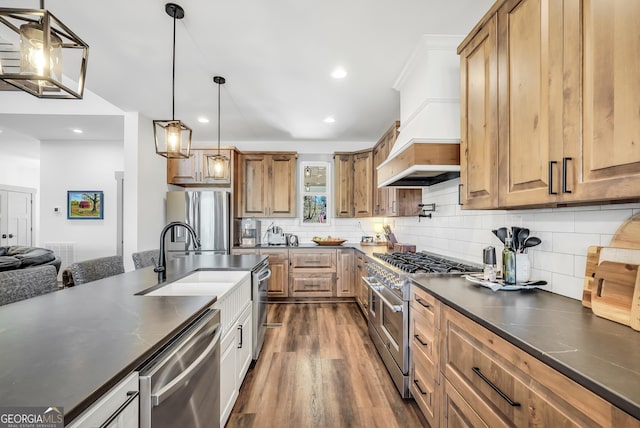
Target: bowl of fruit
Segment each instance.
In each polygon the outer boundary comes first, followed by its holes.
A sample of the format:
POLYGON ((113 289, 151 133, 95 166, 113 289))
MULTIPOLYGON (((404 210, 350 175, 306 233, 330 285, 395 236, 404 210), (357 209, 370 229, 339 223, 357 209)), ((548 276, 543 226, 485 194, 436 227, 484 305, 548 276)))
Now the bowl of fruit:
POLYGON ((312 238, 312 242, 316 243, 317 245, 324 246, 337 246, 342 245, 345 241, 346 243, 346 239, 337 238, 329 236, 325 237, 322 237, 316 236, 312 238))

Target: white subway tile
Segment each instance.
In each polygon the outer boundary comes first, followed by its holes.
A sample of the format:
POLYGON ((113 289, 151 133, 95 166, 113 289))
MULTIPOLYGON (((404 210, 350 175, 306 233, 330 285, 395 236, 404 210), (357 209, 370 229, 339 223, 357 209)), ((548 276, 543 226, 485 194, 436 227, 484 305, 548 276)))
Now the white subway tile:
POLYGON ((574 275, 574 256, 569 254, 563 254, 540 251, 535 254, 533 267, 537 269, 549 271, 566 275, 574 275))
POLYGON ((586 255, 589 246, 596 245, 600 242, 600 235, 596 234, 561 233, 553 233, 553 252, 559 253, 579 255, 586 255))
POLYGON ((625 209, 640 210, 640 203, 628 203, 626 204, 615 204, 603 205, 601 206, 602 210, 610 210, 625 209))
POLYGON ((564 212, 552 213, 539 213, 534 216, 534 226, 535 230, 550 232, 574 232, 574 212, 562 211, 564 212))
POLYGON ((612 233, 611 235, 607 234, 604 234, 600 236, 600 246, 609 246, 614 235, 612 233))
POLYGON ((584 256, 575 255, 574 258, 574 276, 579 277, 584 275, 586 267, 587 258, 588 257, 584 256))
POLYGON ((553 272, 551 282, 551 290, 555 293, 578 300, 582 299, 583 280, 581 278, 577 278, 573 276, 564 275, 553 272))
POLYGON ((614 210, 584 211, 574 213, 575 225, 575 232, 580 233, 589 233, 612 234, 616 231, 620 224, 632 215, 632 209, 624 209, 622 210, 614 210))

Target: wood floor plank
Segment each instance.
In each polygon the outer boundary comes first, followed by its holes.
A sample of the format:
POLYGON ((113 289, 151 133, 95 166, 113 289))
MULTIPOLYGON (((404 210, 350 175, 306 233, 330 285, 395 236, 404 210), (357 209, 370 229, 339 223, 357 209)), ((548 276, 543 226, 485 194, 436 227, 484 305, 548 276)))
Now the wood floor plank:
POLYGON ((258 362, 248 373, 227 424, 229 428, 298 427, 367 427, 401 428, 427 426, 414 401, 401 398, 368 335, 367 324, 355 303, 311 303, 305 304, 271 303, 269 307, 268 323, 282 326, 267 328, 264 345, 258 362))

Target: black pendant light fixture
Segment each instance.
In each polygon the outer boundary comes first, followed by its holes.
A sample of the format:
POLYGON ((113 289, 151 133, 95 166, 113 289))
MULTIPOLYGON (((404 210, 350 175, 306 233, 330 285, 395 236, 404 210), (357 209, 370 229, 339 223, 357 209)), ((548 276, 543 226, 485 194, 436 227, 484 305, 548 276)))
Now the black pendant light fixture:
POLYGON ((220 86, 226 83, 226 78, 219 76, 215 76, 213 80, 218 86, 218 151, 216 156, 207 155, 207 168, 209 177, 218 180, 228 180, 230 175, 230 163, 229 158, 221 154, 220 149, 220 119, 221 115, 220 102, 220 86))
POLYGON ((175 64, 176 24, 177 20, 184 17, 184 9, 175 3, 166 3, 165 10, 168 15, 173 18, 173 39, 172 70, 172 120, 153 120, 154 136, 156 149, 156 153, 167 158, 188 158, 190 153, 192 130, 181 121, 175 119, 175 64))
POLYGON ((85 81, 89 46, 44 7, 44 0, 40 0, 40 9, 0 8, 0 25, 10 29, 5 34, 6 39, 0 37, 0 81, 0 90, 22 90, 40 98, 67 99, 82 99, 85 81), (76 85, 76 90, 70 87, 76 85))

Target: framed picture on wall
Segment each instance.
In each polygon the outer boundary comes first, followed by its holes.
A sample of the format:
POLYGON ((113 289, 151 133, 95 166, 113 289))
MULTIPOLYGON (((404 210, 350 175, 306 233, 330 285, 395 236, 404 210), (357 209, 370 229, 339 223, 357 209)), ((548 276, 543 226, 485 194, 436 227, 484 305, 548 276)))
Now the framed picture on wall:
POLYGON ((79 219, 94 219, 98 220, 103 219, 103 201, 103 191, 67 191, 67 218, 72 220, 79 219))

